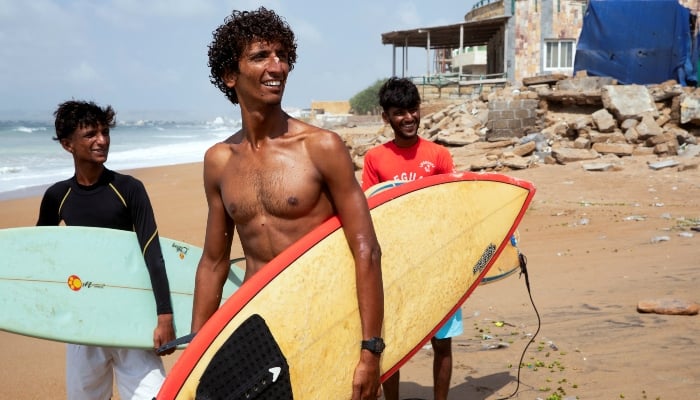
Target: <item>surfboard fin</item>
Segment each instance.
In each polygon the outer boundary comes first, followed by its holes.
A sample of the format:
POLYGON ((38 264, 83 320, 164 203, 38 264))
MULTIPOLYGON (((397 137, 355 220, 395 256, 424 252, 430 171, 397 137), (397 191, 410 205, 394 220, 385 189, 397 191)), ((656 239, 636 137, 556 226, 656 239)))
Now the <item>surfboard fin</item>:
POLYGON ((181 337, 167 343, 161 346, 156 349, 156 353, 160 355, 161 354, 169 350, 178 346, 190 343, 194 337, 196 333, 191 333, 181 337))
POLYGON ((202 375, 196 391, 196 398, 210 400, 278 400, 293 399, 288 364, 273 336, 262 317, 255 313, 245 321, 237 328, 216 353, 202 375))

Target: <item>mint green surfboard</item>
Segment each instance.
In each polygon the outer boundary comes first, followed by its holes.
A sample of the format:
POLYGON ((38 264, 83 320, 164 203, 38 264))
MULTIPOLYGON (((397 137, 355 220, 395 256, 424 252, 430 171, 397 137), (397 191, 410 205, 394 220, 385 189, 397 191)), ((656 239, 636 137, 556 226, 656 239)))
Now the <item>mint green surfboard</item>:
MULTIPOLYGON (((28 227, 0 229, 0 330, 38 338, 70 343, 131 348, 153 348, 153 331, 157 321, 154 298, 148 273, 134 232, 102 228, 54 226, 50 227, 28 227)), ((160 241, 170 285, 176 336, 183 336, 190 332, 195 273, 203 249, 187 243, 161 237, 160 241)), ((238 260, 232 260, 231 274, 224 288, 223 302, 242 284, 244 269, 234 263, 238 260)))

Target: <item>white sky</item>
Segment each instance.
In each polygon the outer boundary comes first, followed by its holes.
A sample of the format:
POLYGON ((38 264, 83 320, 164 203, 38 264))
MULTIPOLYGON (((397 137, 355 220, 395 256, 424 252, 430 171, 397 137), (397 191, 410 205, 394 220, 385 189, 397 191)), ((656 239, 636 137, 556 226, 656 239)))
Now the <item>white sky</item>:
MULTIPOLYGON (((233 9, 254 9, 261 5, 273 9, 287 20, 297 36, 298 60, 290 76, 284 99, 284 107, 309 108, 312 100, 345 100, 392 73, 392 46, 381 44, 381 34, 389 31, 458 23, 476 1, 440 0, 429 1, 349 0, 338 2, 331 0, 264 1, 184 0, 0 0, 0 119, 36 118, 49 120, 57 104, 70 98, 92 100, 100 104, 112 104, 120 118, 179 119, 212 119, 218 116, 237 118, 240 112, 210 83, 207 62, 207 47, 211 40, 211 33, 233 9)), ((409 53, 409 75, 421 75, 427 72, 425 49, 412 49, 409 53)), ((401 58, 401 50, 397 49, 397 64, 401 58)))

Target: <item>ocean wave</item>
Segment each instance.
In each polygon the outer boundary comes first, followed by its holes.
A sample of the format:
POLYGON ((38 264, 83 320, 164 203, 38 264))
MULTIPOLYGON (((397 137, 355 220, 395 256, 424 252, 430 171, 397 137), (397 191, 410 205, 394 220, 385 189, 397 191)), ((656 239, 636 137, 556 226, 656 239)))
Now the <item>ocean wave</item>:
POLYGON ((115 169, 134 168, 162 165, 169 165, 202 161, 206 150, 218 140, 214 140, 204 141, 193 141, 153 146, 135 149, 131 149, 119 151, 110 151, 107 163, 108 167, 115 169))
POLYGON ((30 171, 26 169, 19 173, 4 175, 0 173, 0 197, 2 197, 2 193, 25 189, 38 186, 45 186, 53 183, 57 181, 67 179, 73 174, 72 167, 67 167, 65 168, 58 168, 48 171, 30 171))
MULTIPOLYGON (((115 130, 106 167, 118 171, 128 169, 195 162, 201 162, 207 149, 232 134, 241 125, 236 121, 219 118, 209 121, 199 121, 171 123, 141 120, 138 125, 120 125, 115 130)), ((46 132, 54 129, 49 124, 20 121, 0 121, 0 136, 3 140, 3 144, 0 148, 0 193, 48 184, 68 178, 72 175, 74 166, 69 153, 63 151, 57 143, 51 140, 46 132), (29 134, 29 132, 40 132, 37 134, 29 134), (22 132, 16 128, 23 128, 22 132)))
POLYGON ((227 118, 219 116, 207 121, 176 121, 154 120, 140 119, 142 120, 133 120, 117 121, 117 127, 153 128, 158 129, 175 128, 179 129, 182 128, 187 129, 198 128, 207 129, 223 127, 233 128, 237 128, 241 126, 241 121, 231 118, 227 118))
POLYGON ((179 140, 188 139, 195 139, 201 137, 201 135, 192 134, 186 135, 165 134, 157 134, 152 136, 156 138, 169 139, 181 139, 179 140))
POLYGON ((8 166, 4 167, 0 167, 0 175, 13 174, 20 173, 26 170, 26 167, 20 166, 8 166))
POLYGON ((41 131, 47 131, 47 127, 43 126, 38 127, 18 126, 12 129, 14 131, 26 133, 31 133, 41 131))

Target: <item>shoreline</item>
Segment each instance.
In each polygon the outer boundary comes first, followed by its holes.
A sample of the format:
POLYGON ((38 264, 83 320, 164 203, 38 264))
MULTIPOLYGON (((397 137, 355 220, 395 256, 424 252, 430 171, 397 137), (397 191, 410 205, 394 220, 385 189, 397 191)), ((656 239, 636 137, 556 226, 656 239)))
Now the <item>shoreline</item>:
POLYGON ((42 196, 44 192, 50 185, 49 183, 44 185, 39 185, 27 187, 19 189, 9 190, 11 191, 0 192, 0 202, 8 200, 12 200, 21 199, 39 196, 42 196))
MULTIPOLYGON (((10 200, 15 200, 41 196, 54 182, 43 184, 35 185, 17 189, 13 189, 8 191, 0 192, 0 202, 10 200)), ((146 174, 148 170, 195 164, 202 164, 201 160, 196 162, 188 162, 171 164, 148 166, 125 169, 113 169, 108 167, 109 169, 119 173, 137 176, 140 174, 146 174)), ((70 178, 70 176, 60 179, 62 180, 70 178)))

